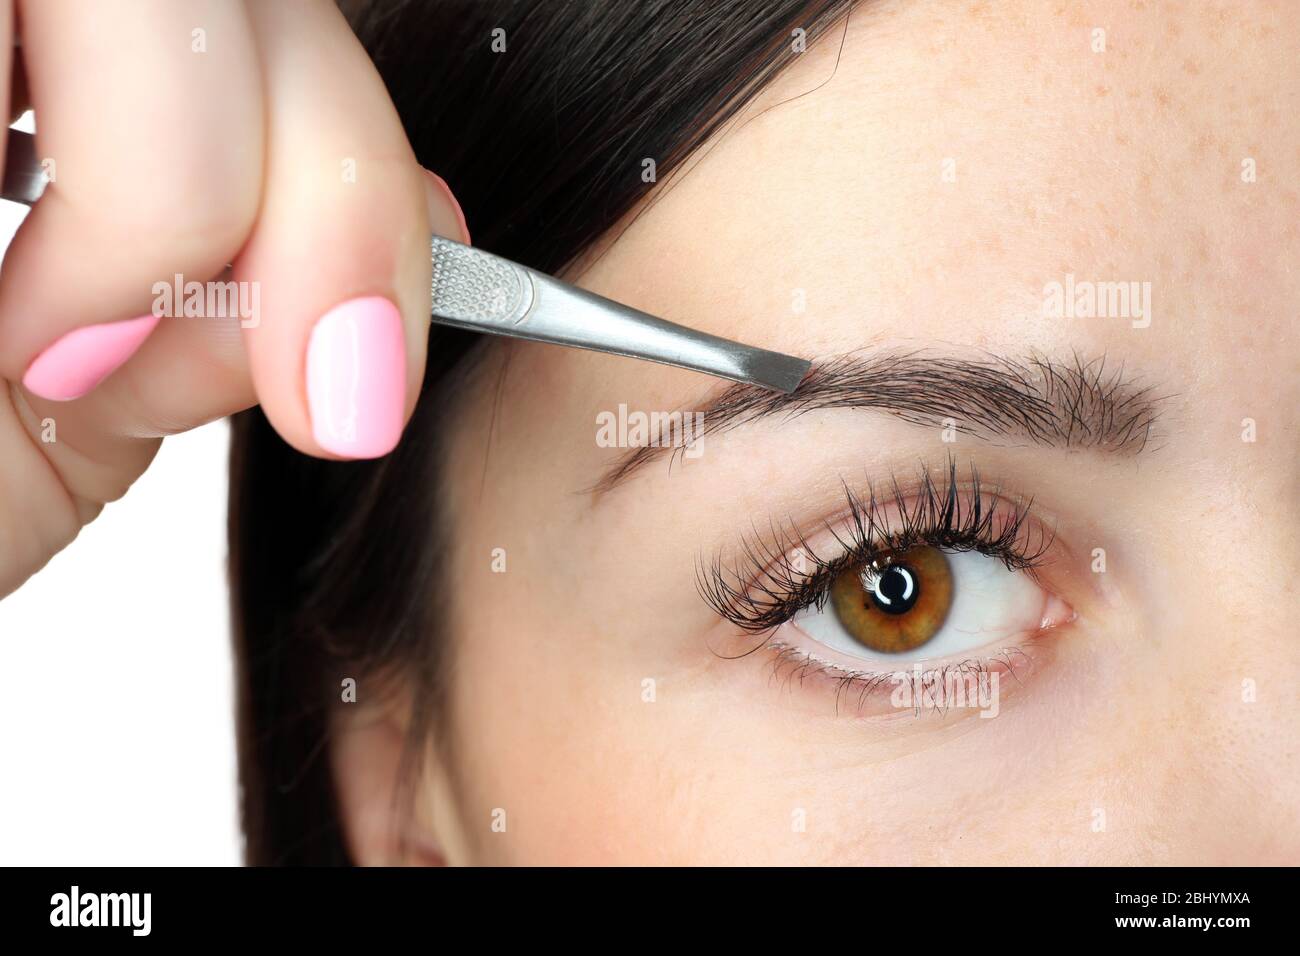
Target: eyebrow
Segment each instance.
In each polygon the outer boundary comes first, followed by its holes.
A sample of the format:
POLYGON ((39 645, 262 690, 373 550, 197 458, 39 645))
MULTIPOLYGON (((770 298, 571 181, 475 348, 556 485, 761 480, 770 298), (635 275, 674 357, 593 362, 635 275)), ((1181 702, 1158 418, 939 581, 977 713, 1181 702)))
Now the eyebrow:
POLYGON ((963 358, 920 349, 909 351, 873 351, 864 349, 818 360, 795 392, 785 395, 747 384, 732 385, 707 397, 693 410, 658 415, 647 442, 628 451, 588 490, 599 496, 620 485, 655 459, 683 454, 691 442, 773 416, 789 420, 813 410, 846 408, 879 410, 917 426, 947 428, 995 444, 1021 442, 1064 449, 1087 448, 1120 455, 1137 454, 1146 449, 1163 399, 1153 396, 1153 385, 1141 386, 1126 376, 1124 365, 1109 364, 1105 356, 1087 360, 1076 353, 1061 361, 1035 354, 1022 360, 1000 357, 963 358), (697 423, 683 434, 682 421, 697 423))

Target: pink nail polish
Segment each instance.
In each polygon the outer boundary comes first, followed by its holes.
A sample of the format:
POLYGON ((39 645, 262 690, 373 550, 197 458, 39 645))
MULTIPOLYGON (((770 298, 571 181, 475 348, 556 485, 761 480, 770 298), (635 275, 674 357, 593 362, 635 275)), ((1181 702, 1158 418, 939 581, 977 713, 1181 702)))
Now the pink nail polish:
POLYGON ((307 395, 314 436, 321 448, 346 458, 371 458, 383 456, 395 448, 403 429, 406 386, 406 367, 404 333, 400 312, 390 300, 380 297, 353 299, 332 309, 319 319, 310 336, 307 352, 307 395))
POLYGON ((128 320, 102 323, 73 330, 46 348, 30 365, 23 378, 23 385, 31 392, 47 400, 68 401, 81 397, 91 391, 134 354, 159 322, 159 317, 151 314, 128 320))

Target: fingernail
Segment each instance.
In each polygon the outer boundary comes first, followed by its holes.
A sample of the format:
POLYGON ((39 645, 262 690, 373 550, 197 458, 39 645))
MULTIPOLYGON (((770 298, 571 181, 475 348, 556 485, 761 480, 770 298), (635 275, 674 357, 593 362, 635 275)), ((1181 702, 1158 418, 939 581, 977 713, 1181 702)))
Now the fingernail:
POLYGON ((45 349, 30 365, 23 378, 23 385, 31 392, 47 400, 68 401, 81 397, 91 391, 134 354, 157 325, 160 317, 150 314, 133 319, 98 324, 73 330, 45 349))
MULTIPOLYGON (((426 175, 444 197, 453 212, 460 231, 461 241, 465 244, 471 244, 470 234, 463 210, 451 189, 444 179, 431 171, 424 169, 426 175)), ((436 219, 439 215, 439 210, 430 207, 430 217, 436 219)), ((434 221, 435 228, 440 224, 434 221)))
POLYGON ((406 383, 404 331, 399 309, 385 297, 365 297, 345 302, 323 315, 310 334, 307 353, 307 392, 314 437, 323 449, 346 458, 373 458, 385 455, 395 447, 403 429, 406 383))

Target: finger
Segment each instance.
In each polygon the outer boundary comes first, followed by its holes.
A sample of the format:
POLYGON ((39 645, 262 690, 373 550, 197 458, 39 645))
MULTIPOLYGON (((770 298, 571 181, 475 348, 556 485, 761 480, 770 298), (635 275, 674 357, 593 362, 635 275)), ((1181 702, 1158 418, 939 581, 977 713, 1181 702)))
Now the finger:
POLYGON ((241 247, 252 226, 260 197, 262 122, 258 64, 244 7, 229 0, 99 0, 28 0, 21 5, 25 67, 37 121, 37 152, 48 161, 52 180, 8 250, 0 283, 0 373, 46 399, 69 400, 85 394, 126 361, 157 326, 155 285, 177 277, 201 282, 216 276, 241 247))
POLYGON ((256 328, 245 329, 245 341, 257 397, 272 424, 289 443, 312 455, 363 459, 386 454, 397 442, 418 394, 428 337, 431 267, 424 181, 383 84, 338 10, 327 0, 255 3, 250 9, 265 74, 268 121, 268 154, 265 199, 255 234, 235 264, 236 279, 261 283, 263 320, 256 328))

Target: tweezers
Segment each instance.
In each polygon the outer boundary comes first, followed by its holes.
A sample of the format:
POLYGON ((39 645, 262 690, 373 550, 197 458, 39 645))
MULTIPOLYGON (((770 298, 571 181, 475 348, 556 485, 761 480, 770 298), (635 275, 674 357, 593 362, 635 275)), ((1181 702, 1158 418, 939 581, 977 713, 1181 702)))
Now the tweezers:
MULTIPOLYGON (((679 367, 787 393, 795 391, 810 367, 809 361, 714 336, 650 315, 483 250, 436 236, 431 238, 432 272, 431 322, 467 330, 609 353, 679 367)), ((33 135, 10 128, 0 198, 29 205, 34 204, 45 188, 44 172, 37 160, 33 135)))

